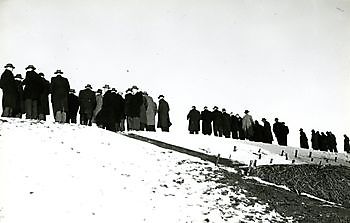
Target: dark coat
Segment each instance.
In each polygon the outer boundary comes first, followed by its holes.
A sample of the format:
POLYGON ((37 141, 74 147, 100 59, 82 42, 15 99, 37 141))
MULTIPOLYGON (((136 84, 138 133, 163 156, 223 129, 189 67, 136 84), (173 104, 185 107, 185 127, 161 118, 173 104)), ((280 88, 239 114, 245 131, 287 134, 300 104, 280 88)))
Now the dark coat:
POLYGON ((24 92, 24 97, 25 99, 38 100, 39 102, 41 94, 43 90, 43 84, 42 77, 34 71, 28 71, 27 70, 25 79, 23 81, 23 85, 25 85, 24 92))
POLYGON ((17 92, 18 93, 17 95, 16 104, 15 108, 13 112, 14 116, 23 114, 25 113, 24 104, 24 94, 22 81, 18 80, 15 80, 17 92))
POLYGON ((131 111, 132 110, 131 108, 131 104, 133 96, 131 93, 127 93, 125 96, 125 115, 129 117, 131 117, 131 113, 132 115, 131 111))
POLYGON ((88 88, 84 89, 79 92, 79 96, 80 114, 86 114, 92 117, 93 110, 95 109, 97 103, 96 100, 95 92, 88 88))
POLYGON ((147 117, 146 113, 147 107, 148 105, 147 100, 145 96, 142 96, 142 98, 143 102, 141 103, 140 110, 140 122, 144 124, 145 126, 147 123, 147 117))
POLYGON ((253 127, 253 140, 256 142, 263 142, 264 140, 264 127, 257 121, 255 121, 253 127))
POLYGON ((282 123, 281 131, 281 135, 282 143, 281 145, 283 145, 287 146, 288 143, 287 142, 288 137, 287 137, 289 133, 289 129, 288 126, 287 126, 282 123))
POLYGON ((11 71, 6 69, 1 76, 0 81, 0 88, 2 89, 3 93, 2 104, 3 108, 8 107, 9 107, 13 109, 16 107, 16 103, 18 95, 16 83, 12 72, 11 71))
POLYGON ((270 123, 268 121, 264 121, 263 132, 263 142, 265 143, 269 143, 271 144, 273 140, 273 135, 272 135, 270 123))
POLYGON ((201 116, 199 111, 195 109, 193 109, 188 113, 187 118, 188 121, 189 119, 189 124, 188 129, 190 132, 195 131, 199 131, 200 129, 200 122, 201 116))
POLYGON ((313 130, 312 129, 311 139, 311 143, 312 149, 317 150, 319 149, 319 134, 318 134, 313 130))
POLYGON ((169 128, 172 124, 170 121, 169 113, 170 109, 168 104, 164 99, 160 99, 159 101, 158 112, 158 120, 157 127, 160 128, 165 129, 169 128))
POLYGON ((214 128, 221 129, 224 127, 221 125, 223 125, 222 112, 218 111, 220 110, 215 110, 212 112, 212 116, 214 128))
POLYGON ((48 96, 51 92, 51 85, 49 81, 44 78, 42 78, 42 91, 40 97, 40 99, 38 105, 38 110, 39 114, 49 115, 50 114, 49 103, 48 96))
POLYGON ((278 144, 281 145, 282 145, 282 127, 283 129, 282 124, 281 122, 275 122, 273 125, 273 131, 277 140, 278 144))
POLYGON ((68 111, 69 117, 76 117, 79 109, 79 97, 72 93, 69 93, 68 98, 68 111))
POLYGON ((231 133, 231 117, 228 113, 224 112, 222 114, 222 121, 223 135, 226 137, 230 137, 231 133))
POLYGON ((54 115, 55 115, 57 111, 63 111, 67 112, 68 110, 68 96, 70 88, 69 82, 67 78, 62 77, 61 75, 57 75, 56 77, 52 77, 51 80, 51 88, 52 92, 51 97, 51 103, 52 101, 54 115))
POLYGON ((101 125, 107 129, 108 130, 115 131, 116 129, 117 118, 118 118, 116 106, 117 100, 117 95, 110 90, 109 90, 104 94, 103 99, 102 108, 100 112, 98 113, 96 117, 96 121, 97 125, 101 125))
POLYGON ((205 110, 201 112, 202 128, 202 133, 205 135, 211 135, 212 133, 212 128, 211 124, 212 120, 212 112, 208 110, 205 110))
POLYGON ((115 108, 115 114, 116 122, 120 122, 121 120, 121 119, 125 118, 125 113, 124 115, 125 107, 125 101, 121 95, 120 94, 116 94, 114 93, 113 101, 115 108))
POLYGON ((304 133, 301 129, 300 134, 300 147, 303 148, 309 149, 308 139, 305 133, 305 131, 304 133))
POLYGON ((140 117, 141 106, 144 102, 142 93, 141 92, 137 92, 136 94, 131 96, 130 99, 129 116, 132 117, 140 117))
POLYGON ((345 134, 344 139, 344 151, 348 153, 350 153, 350 150, 349 137, 348 138, 345 134))

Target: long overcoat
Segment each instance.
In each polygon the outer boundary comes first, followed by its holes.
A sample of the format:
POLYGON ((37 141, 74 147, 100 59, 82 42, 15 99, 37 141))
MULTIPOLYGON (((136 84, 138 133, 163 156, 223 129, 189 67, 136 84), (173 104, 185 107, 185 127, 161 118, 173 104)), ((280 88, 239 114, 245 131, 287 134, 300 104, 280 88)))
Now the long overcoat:
POLYGON ((53 109, 55 115, 57 111, 61 111, 68 112, 68 96, 70 88, 69 82, 67 78, 62 77, 61 75, 57 75, 56 77, 52 77, 51 80, 51 87, 52 91, 51 98, 53 109))
POLYGON ((148 95, 145 96, 147 102, 146 117, 147 121, 147 125, 150 126, 155 126, 155 118, 157 111, 157 105, 154 101, 152 97, 148 95))
POLYGON ((300 131, 300 147, 303 148, 309 149, 308 139, 305 133, 306 132, 300 131))
POLYGON ((40 99, 39 101, 38 108, 39 114, 49 115, 50 114, 49 105, 48 95, 51 93, 51 85, 49 81, 44 78, 42 78, 42 91, 40 95, 40 99))
POLYGON ((164 99, 160 99, 159 101, 158 112, 158 120, 157 127, 160 128, 169 128, 171 125, 169 114, 170 109, 168 104, 164 99))
POLYGON ((12 108, 13 110, 16 106, 16 102, 18 95, 16 83, 13 75, 12 71, 6 69, 1 76, 0 81, 0 88, 2 89, 3 93, 2 104, 3 108, 8 107, 12 108))
POLYGON ((34 71, 32 70, 26 72, 26 76, 24 80, 23 81, 23 85, 25 85, 24 92, 24 97, 25 99, 38 100, 39 102, 41 94, 43 90, 43 84, 42 77, 34 71))
POLYGON ((147 103, 147 98, 146 100, 145 96, 142 97, 142 102, 140 108, 140 122, 146 125, 147 123, 147 117, 146 112, 148 104, 147 103))
POLYGON ((252 116, 248 114, 247 114, 243 117, 242 122, 242 128, 246 135, 246 139, 247 138, 251 139, 254 135, 254 129, 253 131, 254 122, 252 116))
POLYGON ((271 144, 273 140, 273 134, 272 136, 271 126, 269 122, 268 121, 264 121, 263 130, 263 142, 265 143, 269 143, 271 144))
POLYGON ((201 116, 199 111, 195 109, 194 109, 190 110, 190 111, 187 116, 187 119, 189 122, 188 130, 192 132, 193 131, 199 131, 200 129, 200 122, 201 116))
POLYGON ((85 89, 80 91, 79 94, 79 99, 80 109, 79 113, 82 114, 86 114, 92 117, 92 114, 96 106, 96 101, 95 92, 88 88, 85 89))
POLYGON ((206 109, 201 112, 202 128, 202 132, 204 135, 208 135, 212 134, 212 128, 211 124, 212 120, 212 112, 208 110, 207 111, 206 109))

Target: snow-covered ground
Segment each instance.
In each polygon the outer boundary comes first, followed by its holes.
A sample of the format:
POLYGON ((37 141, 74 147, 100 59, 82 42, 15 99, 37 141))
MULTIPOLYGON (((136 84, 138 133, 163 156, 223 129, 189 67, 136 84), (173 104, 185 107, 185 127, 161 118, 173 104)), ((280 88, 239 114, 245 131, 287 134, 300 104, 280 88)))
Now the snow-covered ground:
POLYGON ((341 165, 350 166, 350 158, 349 154, 341 153, 323 152, 319 151, 288 146, 280 146, 272 144, 268 144, 255 142, 251 142, 246 140, 237 140, 229 138, 209 136, 201 135, 202 134, 194 135, 183 132, 184 133, 177 132, 163 133, 155 132, 132 132, 135 134, 162 141, 179 146, 209 154, 214 155, 220 154, 221 157, 229 158, 248 165, 253 161, 258 165, 292 164, 293 162, 296 164, 303 164, 307 163, 322 164, 341 165), (297 150, 297 157, 295 157, 295 153, 297 150), (309 156, 311 151, 311 158, 309 156), (283 149, 283 155, 282 157, 282 151, 283 149))
MULTIPOLYGON (((193 157, 163 149, 159 147, 94 127, 75 125, 8 119, 0 119, 0 223, 34 222, 38 223, 71 222, 172 222, 237 222, 270 222, 272 219, 283 222, 291 221, 291 218, 284 218, 264 204, 246 195, 245 191, 234 187, 222 185, 214 180, 220 173, 214 165, 193 157)), ((217 143, 215 149, 232 151, 232 145, 217 143)), ((184 138, 177 142, 189 148, 193 147, 192 141, 184 138)), ((236 143, 238 147, 238 152, 248 148, 255 149, 255 147, 236 143)), ((154 138, 163 138, 166 133, 153 133, 154 138)), ((203 140, 200 136, 191 136, 194 143, 203 140)), ((213 149, 215 144, 208 144, 210 148, 202 145, 201 150, 213 149)), ((276 160, 286 161, 274 155, 276 160)))

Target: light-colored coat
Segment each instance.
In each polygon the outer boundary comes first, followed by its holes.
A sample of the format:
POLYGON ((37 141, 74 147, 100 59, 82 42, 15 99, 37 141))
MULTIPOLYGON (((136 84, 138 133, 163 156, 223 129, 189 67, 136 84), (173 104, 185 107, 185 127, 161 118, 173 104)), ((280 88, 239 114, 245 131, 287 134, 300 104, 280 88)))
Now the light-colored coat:
POLYGON ((254 122, 252 116, 248 114, 247 114, 243 117, 242 122, 242 128, 245 133, 247 138, 252 137, 254 133, 253 128, 254 122))
POLYGON ((152 97, 147 95, 143 97, 145 97, 147 101, 147 108, 146 112, 147 120, 147 125, 150 126, 155 126, 155 118, 157 111, 157 104, 154 102, 152 97))

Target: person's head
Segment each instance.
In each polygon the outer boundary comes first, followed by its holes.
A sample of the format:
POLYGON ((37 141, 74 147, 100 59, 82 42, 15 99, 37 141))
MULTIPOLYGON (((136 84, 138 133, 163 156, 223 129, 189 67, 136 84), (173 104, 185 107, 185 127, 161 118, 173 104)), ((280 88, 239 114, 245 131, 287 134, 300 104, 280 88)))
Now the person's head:
POLYGON ((110 90, 114 93, 117 93, 117 90, 114 88, 113 88, 110 90))
POLYGON ((277 118, 275 118, 275 122, 278 122, 280 120, 277 118))
POLYGON ((132 93, 135 94, 139 91, 139 88, 138 87, 134 85, 133 87, 132 85, 132 93))
POLYGON ((92 90, 92 86, 89 84, 88 84, 84 87, 87 89, 88 89, 92 90))
POLYGON ((208 110, 208 107, 206 106, 204 106, 204 110, 208 110))
POLYGON ((196 109, 196 106, 192 106, 192 109, 196 109))
POLYGON ((39 74, 40 77, 44 78, 44 75, 41 71, 39 74))
POLYGON ((301 128, 298 130, 301 132, 303 132, 303 129, 301 128))
POLYGON ((222 108, 222 112, 225 113, 226 111, 226 109, 224 108, 222 108))
POLYGON ((16 68, 10 63, 7 64, 3 67, 8 70, 12 71, 16 68))
POLYGON ((96 92, 96 94, 102 94, 103 93, 102 89, 98 89, 96 92))
POLYGON ((238 114, 234 115, 238 118, 240 118, 240 115, 238 114))
POLYGON ((19 81, 23 80, 23 78, 21 74, 16 74, 14 78, 17 80, 21 80, 19 81))
POLYGON ((71 94, 75 94, 76 93, 75 89, 70 89, 69 92, 71 94))
POLYGON ((164 99, 164 95, 159 95, 158 98, 159 100, 164 99))
POLYGON ((245 112, 243 113, 248 114, 249 112, 249 110, 245 110, 245 112))
POLYGON ((219 107, 215 106, 214 105, 213 110, 218 110, 218 108, 219 107))
POLYGON ((25 69, 29 71, 33 71, 37 69, 32 65, 28 65, 25 69))
POLYGON ((266 118, 262 118, 262 122, 266 122, 266 118))
POLYGON ((129 88, 126 90, 126 94, 131 94, 132 92, 131 88, 129 88))

